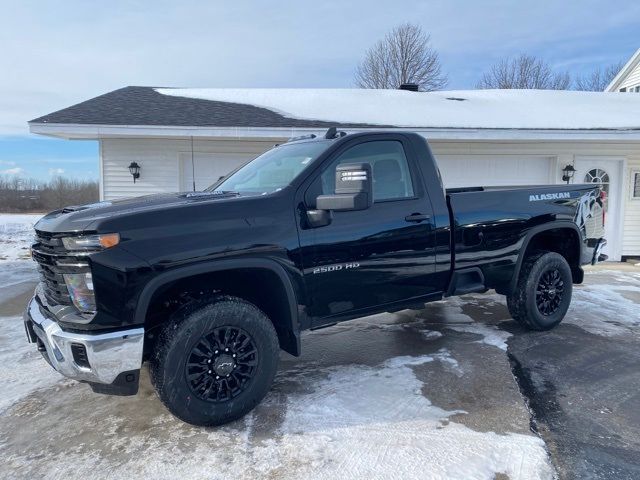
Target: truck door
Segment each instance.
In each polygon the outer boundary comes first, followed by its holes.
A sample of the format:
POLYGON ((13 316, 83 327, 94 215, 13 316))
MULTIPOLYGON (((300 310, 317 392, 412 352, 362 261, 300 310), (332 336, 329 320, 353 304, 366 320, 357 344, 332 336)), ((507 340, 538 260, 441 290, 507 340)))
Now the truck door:
POLYGON ((427 296, 435 291, 438 286, 430 284, 435 270, 434 225, 432 207, 422 181, 416 162, 403 136, 390 134, 367 140, 358 139, 344 145, 315 172, 304 192, 304 208, 314 209, 317 195, 334 193, 336 166, 345 163, 370 163, 372 167, 374 204, 369 209, 357 211, 333 211, 330 224, 314 228, 300 227, 301 250, 307 288, 311 303, 308 313, 314 319, 314 325, 332 322, 333 317, 356 316, 372 311, 385 310, 383 306, 427 296))

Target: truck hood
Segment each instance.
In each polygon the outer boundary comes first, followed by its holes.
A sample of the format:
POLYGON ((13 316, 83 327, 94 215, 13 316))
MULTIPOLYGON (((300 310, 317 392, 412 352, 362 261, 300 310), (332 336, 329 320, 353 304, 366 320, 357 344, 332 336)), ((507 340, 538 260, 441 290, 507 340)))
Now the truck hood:
POLYGON ((158 194, 107 201, 78 206, 71 206, 51 212, 39 220, 35 225, 35 230, 51 233, 70 233, 91 230, 92 224, 98 220, 151 211, 159 210, 196 203, 231 201, 241 197, 238 193, 228 192, 190 192, 184 193, 158 194))

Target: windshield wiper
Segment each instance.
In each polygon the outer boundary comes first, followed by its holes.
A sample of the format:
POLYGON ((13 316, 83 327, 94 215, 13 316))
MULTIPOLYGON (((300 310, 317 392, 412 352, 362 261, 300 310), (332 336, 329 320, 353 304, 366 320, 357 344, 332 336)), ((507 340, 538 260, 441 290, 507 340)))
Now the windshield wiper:
POLYGON ((215 191, 208 191, 190 192, 185 195, 188 198, 196 197, 213 196, 239 196, 240 192, 228 190, 221 191, 216 189, 215 191))
POLYGON ((217 195, 240 195, 240 192, 229 190, 215 190, 210 193, 217 195))

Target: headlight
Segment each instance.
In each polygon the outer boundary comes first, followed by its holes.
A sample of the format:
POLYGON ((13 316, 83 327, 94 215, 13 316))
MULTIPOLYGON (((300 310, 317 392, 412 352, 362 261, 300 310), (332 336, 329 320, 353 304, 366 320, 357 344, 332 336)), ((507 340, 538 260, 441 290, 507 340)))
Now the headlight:
POLYGON ((62 238, 62 242, 67 250, 91 250, 103 248, 109 248, 118 244, 120 240, 119 234, 115 233, 109 234, 91 235, 72 237, 66 237, 62 238))
POLYGON ((96 309, 92 277, 91 273, 81 273, 79 274, 63 274, 63 276, 73 303, 79 311, 87 313, 93 313, 96 309))

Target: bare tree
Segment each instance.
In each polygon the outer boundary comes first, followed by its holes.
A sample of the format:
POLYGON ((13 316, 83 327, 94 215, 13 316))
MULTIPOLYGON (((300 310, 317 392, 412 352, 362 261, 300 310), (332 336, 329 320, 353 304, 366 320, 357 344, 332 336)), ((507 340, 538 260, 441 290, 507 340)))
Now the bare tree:
POLYGON ((619 62, 604 68, 599 67, 594 70, 588 75, 577 77, 575 84, 575 89, 582 91, 604 91, 624 65, 624 62, 619 62))
POLYGON ((396 27, 367 51, 364 59, 356 70, 355 79, 357 86, 361 88, 390 89, 395 89, 404 83, 413 83, 418 85, 421 91, 430 91, 442 89, 446 86, 448 79, 442 72, 438 54, 430 45, 430 36, 424 33, 421 27, 417 25, 407 23, 396 27))
POLYGON ((506 58, 493 65, 489 70, 483 74, 476 87, 482 89, 532 89, 565 90, 570 87, 571 79, 569 73, 555 73, 545 61, 534 56, 523 54, 515 58, 506 58))
POLYGON ((10 177, 4 177, 0 175, 0 212, 44 212, 72 205, 78 205, 97 202, 99 195, 98 181, 75 180, 57 177, 46 183, 14 176, 10 177))

